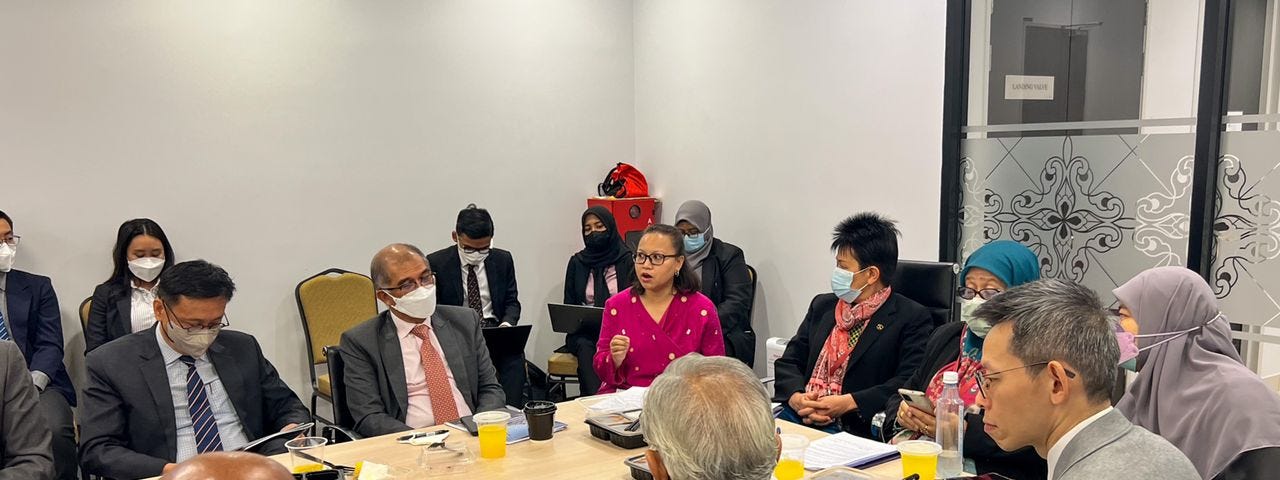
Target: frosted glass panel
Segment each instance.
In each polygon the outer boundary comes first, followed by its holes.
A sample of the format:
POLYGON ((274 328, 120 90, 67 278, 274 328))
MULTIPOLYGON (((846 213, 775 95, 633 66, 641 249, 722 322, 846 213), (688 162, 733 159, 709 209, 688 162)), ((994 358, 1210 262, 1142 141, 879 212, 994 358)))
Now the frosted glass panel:
POLYGON ((1237 131, 1223 133, 1219 172, 1218 194, 1215 204, 1213 278, 1212 285, 1221 302, 1224 313, 1235 323, 1280 327, 1280 205, 1280 133, 1273 131, 1237 131))
POLYGON ((963 185, 961 258, 966 258, 973 250, 995 239, 1012 239, 1030 247, 1040 259, 1042 276, 1069 279, 1093 288, 1107 302, 1114 301, 1110 291, 1141 271, 1155 266, 1185 265, 1189 224, 1190 194, 1195 136, 1191 134, 1106 135, 970 139, 963 141, 962 175, 963 185))

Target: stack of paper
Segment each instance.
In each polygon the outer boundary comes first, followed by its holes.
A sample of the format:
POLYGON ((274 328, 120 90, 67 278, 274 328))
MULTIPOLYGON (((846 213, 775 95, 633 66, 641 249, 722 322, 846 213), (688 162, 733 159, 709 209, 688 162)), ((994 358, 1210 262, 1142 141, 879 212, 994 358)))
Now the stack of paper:
POLYGON ((632 388, 615 393, 594 404, 590 405, 590 409, 600 413, 617 413, 628 412, 642 409, 647 387, 632 387, 632 388))
POLYGON ((843 431, 836 434, 811 442, 805 452, 805 468, 809 470, 819 470, 835 466, 857 467, 898 454, 895 446, 855 436, 843 431))

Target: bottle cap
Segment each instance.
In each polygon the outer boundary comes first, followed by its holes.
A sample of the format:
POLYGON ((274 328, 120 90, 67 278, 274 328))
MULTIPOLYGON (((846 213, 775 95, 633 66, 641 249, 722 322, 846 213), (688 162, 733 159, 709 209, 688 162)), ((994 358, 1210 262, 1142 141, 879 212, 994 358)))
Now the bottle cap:
POLYGON ((947 371, 943 373, 943 384, 958 384, 959 379, 958 372, 952 371, 947 371))

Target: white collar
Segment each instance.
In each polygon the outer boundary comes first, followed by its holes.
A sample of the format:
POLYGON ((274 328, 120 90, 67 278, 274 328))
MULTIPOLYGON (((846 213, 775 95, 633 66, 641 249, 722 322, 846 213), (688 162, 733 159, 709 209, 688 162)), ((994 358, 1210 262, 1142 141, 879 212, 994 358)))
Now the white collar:
POLYGON ((1047 457, 1048 469, 1048 478, 1051 480, 1054 478, 1054 468, 1060 456, 1070 442, 1076 436, 1084 429, 1107 414, 1114 410, 1114 407, 1109 406, 1077 424, 1059 439, 1051 448, 1047 457))

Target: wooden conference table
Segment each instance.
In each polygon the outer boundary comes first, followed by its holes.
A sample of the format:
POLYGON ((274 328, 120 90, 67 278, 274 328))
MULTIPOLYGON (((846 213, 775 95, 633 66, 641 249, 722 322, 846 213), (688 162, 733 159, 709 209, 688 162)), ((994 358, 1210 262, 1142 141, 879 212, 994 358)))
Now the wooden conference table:
MULTIPOLYGON (((460 478, 553 480, 576 479, 610 479, 623 480, 631 478, 629 468, 623 463, 626 458, 645 453, 645 448, 625 450, 591 436, 589 428, 584 422, 586 414, 585 408, 575 400, 559 403, 555 419, 568 424, 568 429, 556 433, 551 441, 543 442, 527 441, 507 446, 507 457, 500 459, 478 459, 479 440, 463 432, 451 429, 449 441, 463 440, 477 457, 476 462, 465 470, 444 478, 460 478)), ((351 466, 362 460, 414 470, 422 447, 400 444, 395 441, 402 433, 363 439, 325 447, 325 459, 335 464, 351 466)), ((864 470, 877 478, 901 479, 901 463, 897 459, 864 470)), ((813 439, 824 437, 825 433, 780 420, 778 424, 784 433, 798 433, 813 439)), ((287 453, 271 457, 288 467, 291 461, 287 453)), ((422 473, 401 472, 408 478, 423 478, 422 473)))

